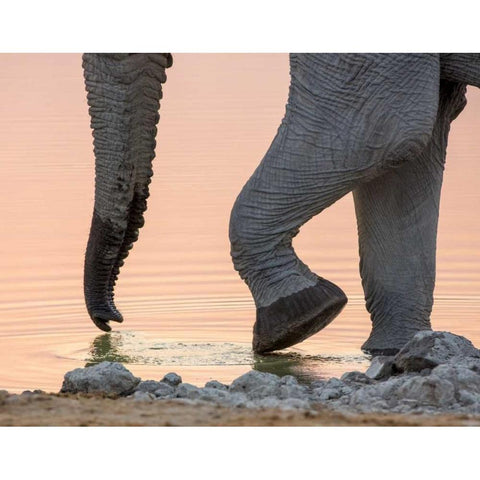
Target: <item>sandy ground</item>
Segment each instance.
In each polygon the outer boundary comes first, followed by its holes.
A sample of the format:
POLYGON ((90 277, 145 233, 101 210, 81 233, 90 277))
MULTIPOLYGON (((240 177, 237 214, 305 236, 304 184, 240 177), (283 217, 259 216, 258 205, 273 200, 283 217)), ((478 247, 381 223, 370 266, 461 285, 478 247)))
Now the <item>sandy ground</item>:
POLYGON ((74 395, 36 394, 31 396, 18 396, 13 400, 11 396, 0 397, 0 426, 7 426, 422 426, 447 426, 480 425, 480 416, 475 417, 447 415, 431 416, 379 414, 346 415, 323 409, 307 412, 296 412, 273 409, 254 410, 243 408, 230 408, 211 405, 194 405, 172 401, 137 402, 123 398, 114 399, 97 396, 74 395))

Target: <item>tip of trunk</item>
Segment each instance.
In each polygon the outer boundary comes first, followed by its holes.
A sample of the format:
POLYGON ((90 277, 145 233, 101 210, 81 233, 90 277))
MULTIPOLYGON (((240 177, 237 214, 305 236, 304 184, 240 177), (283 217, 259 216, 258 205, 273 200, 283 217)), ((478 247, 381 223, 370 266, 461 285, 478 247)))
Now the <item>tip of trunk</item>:
POLYGON ((109 306, 105 305, 105 308, 98 308, 98 307, 91 311, 89 311, 90 316, 94 324, 101 330, 109 333, 112 329, 108 322, 112 321, 120 323, 123 322, 123 317, 119 311, 109 306))

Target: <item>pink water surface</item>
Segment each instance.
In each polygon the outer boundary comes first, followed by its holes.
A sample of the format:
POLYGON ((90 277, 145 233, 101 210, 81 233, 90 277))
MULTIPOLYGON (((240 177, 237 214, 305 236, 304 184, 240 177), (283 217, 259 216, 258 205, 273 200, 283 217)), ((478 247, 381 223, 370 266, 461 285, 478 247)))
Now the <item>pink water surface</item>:
MULTIPOLYGON (((227 382, 251 368, 285 369, 300 376, 332 376, 354 368, 364 370, 369 362, 359 349, 371 329, 358 273, 358 251, 352 197, 347 196, 307 224, 294 243, 301 258, 315 271, 340 285, 351 299, 341 316, 323 331, 290 351, 291 356, 274 358, 266 363, 248 353, 255 311, 248 290, 233 269, 229 255, 228 222, 233 201, 267 149, 283 116, 288 87, 288 56, 284 54, 176 54, 164 90, 153 180, 145 226, 122 272, 116 293, 117 302, 126 319, 110 339, 94 327, 84 309, 82 286, 83 259, 93 205, 94 157, 79 54, 0 54, 0 316, 0 388, 16 391, 37 388, 58 392, 66 370, 85 365, 86 361, 118 356, 136 374, 145 378, 158 378, 168 371, 178 371, 186 380, 199 385, 213 377, 227 382)), ((439 231, 436 299, 432 318, 434 327, 463 334, 480 347, 480 225, 477 214, 480 204, 480 91, 468 89, 468 107, 453 124, 449 145, 439 231)))

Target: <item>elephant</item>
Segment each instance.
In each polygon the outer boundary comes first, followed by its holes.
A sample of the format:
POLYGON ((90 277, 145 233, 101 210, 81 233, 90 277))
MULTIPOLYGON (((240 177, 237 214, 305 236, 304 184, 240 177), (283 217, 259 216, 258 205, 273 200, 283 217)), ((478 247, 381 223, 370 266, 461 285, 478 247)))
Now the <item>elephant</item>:
MULTIPOLYGON (((441 189, 450 124, 466 106, 466 85, 480 86, 480 53, 432 53, 290 53, 290 87, 285 114, 267 153, 236 199, 231 214, 229 232, 233 265, 250 289, 256 309, 252 349, 261 354, 293 346, 323 329, 340 313, 348 301, 344 292, 337 286, 313 272, 297 256, 291 243, 304 223, 352 191, 358 228, 361 279, 373 330, 361 349, 372 355, 392 355, 399 351, 419 330, 431 330, 430 316, 433 303, 437 227, 441 189)), ((110 321, 124 321, 114 302, 114 288, 120 269, 143 224, 152 169, 158 113, 166 69, 172 65, 172 54, 83 54, 83 64, 96 161, 95 204, 85 259, 84 292, 89 315, 99 329, 111 331, 110 321)))

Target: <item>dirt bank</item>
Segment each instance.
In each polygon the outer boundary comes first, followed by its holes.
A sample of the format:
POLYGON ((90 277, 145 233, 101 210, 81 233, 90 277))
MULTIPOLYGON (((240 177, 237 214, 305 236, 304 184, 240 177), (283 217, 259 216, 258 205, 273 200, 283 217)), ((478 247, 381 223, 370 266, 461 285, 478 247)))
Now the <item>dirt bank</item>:
POLYGON ((480 416, 452 415, 425 416, 411 415, 373 414, 346 415, 322 409, 306 412, 298 412, 273 409, 256 410, 244 408, 233 408, 204 404, 195 405, 175 400, 141 402, 123 398, 106 398, 99 396, 40 394, 33 395, 7 396, 0 400, 0 425, 5 426, 421 426, 480 425, 480 416))

